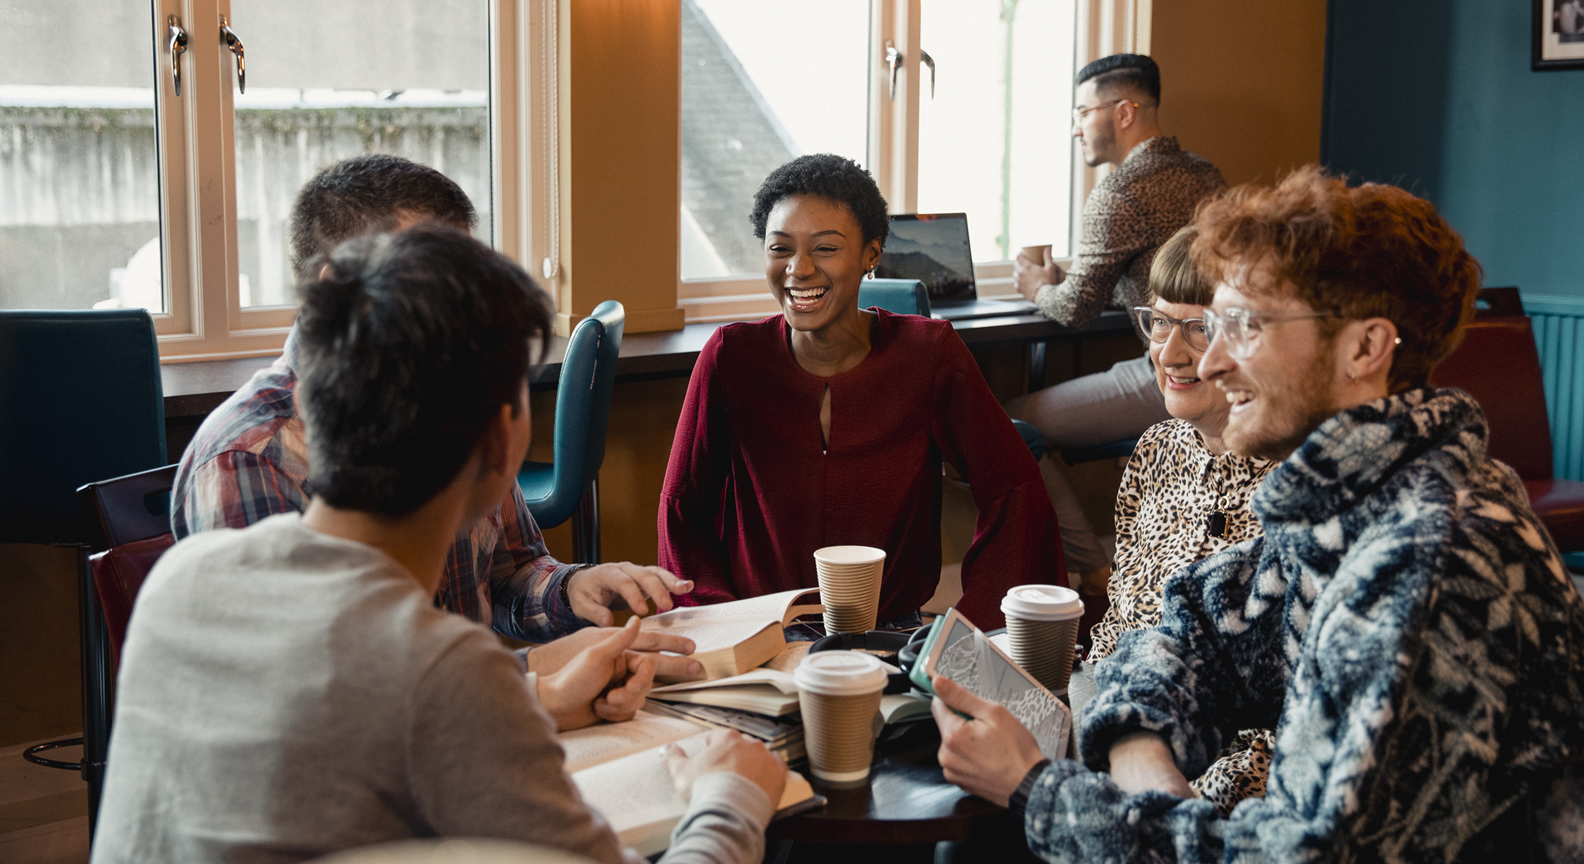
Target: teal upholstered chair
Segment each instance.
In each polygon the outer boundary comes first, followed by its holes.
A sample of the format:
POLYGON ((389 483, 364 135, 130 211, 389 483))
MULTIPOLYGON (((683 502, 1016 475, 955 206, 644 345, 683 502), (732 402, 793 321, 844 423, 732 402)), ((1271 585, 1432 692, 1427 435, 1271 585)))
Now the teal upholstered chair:
POLYGON ((153 320, 143 309, 67 311, 0 311, 0 543, 40 543, 76 547, 84 690, 84 739, 38 745, 25 754, 32 762, 81 771, 89 791, 90 827, 96 818, 104 768, 110 684, 110 660, 86 553, 100 533, 79 507, 76 490, 87 483, 162 466, 167 463, 161 378, 153 320), (85 747, 79 764, 41 758, 37 753, 78 743, 85 747))
POLYGON ((896 314, 913 314, 930 317, 930 305, 927 291, 921 281, 908 279, 863 279, 860 284, 858 306, 862 309, 877 307, 896 314))
POLYGON ((560 370, 554 428, 554 462, 526 462, 517 479, 534 519, 541 529, 553 528, 572 518, 574 553, 577 564, 600 562, 598 476, 605 450, 607 424, 617 361, 624 329, 625 312, 621 303, 608 300, 598 305, 593 312, 576 326, 569 340, 560 370))

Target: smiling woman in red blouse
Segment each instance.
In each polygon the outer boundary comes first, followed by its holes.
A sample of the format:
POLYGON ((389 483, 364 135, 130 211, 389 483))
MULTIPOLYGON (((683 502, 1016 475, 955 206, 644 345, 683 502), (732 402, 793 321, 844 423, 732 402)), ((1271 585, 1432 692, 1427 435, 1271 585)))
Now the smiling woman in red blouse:
POLYGON ((695 602, 717 602, 817 584, 812 553, 823 546, 853 544, 883 548, 887 553, 879 610, 881 622, 913 613, 932 596, 939 578, 942 461, 950 462, 970 483, 978 509, 977 530, 962 565, 962 612, 984 629, 1003 626, 998 603, 1008 587, 1035 582, 1066 584, 1056 521, 1034 460, 987 386, 966 347, 947 322, 857 307, 860 281, 875 265, 889 229, 885 202, 869 173, 846 158, 824 154, 800 157, 772 172, 756 195, 751 220, 764 245, 766 279, 783 315, 719 328, 696 363, 672 448, 659 511, 660 565, 696 583, 695 602))

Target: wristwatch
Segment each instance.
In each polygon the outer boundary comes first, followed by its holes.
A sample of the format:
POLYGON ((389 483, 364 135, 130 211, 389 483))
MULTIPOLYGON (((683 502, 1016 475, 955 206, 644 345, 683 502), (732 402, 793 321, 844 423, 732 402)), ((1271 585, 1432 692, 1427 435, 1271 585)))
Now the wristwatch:
POLYGON ((568 610, 572 609, 569 594, 570 580, 576 573, 590 568, 596 565, 591 564, 574 564, 572 567, 561 580, 558 591, 559 599, 562 605, 568 610))
POLYGON ((1045 769, 1052 764, 1050 759, 1042 759, 1027 772, 1019 785, 1009 798, 1009 809, 1021 816, 1024 812, 1035 784, 1045 769))

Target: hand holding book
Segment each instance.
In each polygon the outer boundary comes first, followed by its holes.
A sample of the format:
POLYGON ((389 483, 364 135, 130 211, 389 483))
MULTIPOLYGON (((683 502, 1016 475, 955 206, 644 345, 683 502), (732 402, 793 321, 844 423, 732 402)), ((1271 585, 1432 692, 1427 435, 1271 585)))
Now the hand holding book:
POLYGON ((968 791, 1000 806, 1007 806, 1010 797, 1030 769, 1045 758, 1033 734, 1004 706, 979 697, 950 679, 937 675, 930 678, 936 694, 932 708, 941 736, 938 759, 946 779, 968 791))

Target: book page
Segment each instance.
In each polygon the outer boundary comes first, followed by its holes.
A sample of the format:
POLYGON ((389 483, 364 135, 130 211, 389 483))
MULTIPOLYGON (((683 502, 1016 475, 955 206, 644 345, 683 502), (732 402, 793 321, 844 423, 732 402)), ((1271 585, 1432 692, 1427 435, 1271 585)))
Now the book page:
POLYGON ((619 723, 602 723, 558 735, 557 739, 566 754, 565 766, 568 773, 573 773, 667 743, 680 740, 700 733, 706 726, 672 716, 661 716, 641 709, 632 720, 619 723))
MULTIPOLYGON (((687 804, 678 793, 658 747, 575 773, 572 777, 586 803, 606 819, 624 845, 647 857, 668 848, 671 831, 687 810, 687 804)), ((809 782, 796 772, 789 771, 785 789, 776 810, 787 811, 815 797, 809 782)), ((700 734, 675 742, 691 757, 705 747, 705 734, 700 734)))
POLYGON ((675 626, 667 622, 691 622, 700 621, 723 622, 733 621, 782 622, 784 615, 798 597, 813 592, 818 589, 795 589, 793 590, 706 606, 684 607, 644 618, 643 629, 651 629, 651 625, 662 626, 675 626))
POLYGON ((755 684, 767 684, 784 694, 796 694, 798 689, 793 676, 786 672, 762 667, 736 676, 704 681, 693 681, 654 687, 650 693, 661 693, 755 684))
POLYGON ((804 641, 788 642, 778 655, 765 663, 760 668, 784 672, 790 675, 807 655, 813 643, 804 641))
MULTIPOLYGON (((774 624, 766 620, 713 619, 698 617, 665 618, 676 613, 665 613, 643 621, 642 630, 649 632, 661 632, 690 639, 695 643, 695 653, 699 654, 722 649, 731 649, 774 624)), ((688 609, 678 611, 691 612, 695 610, 688 609)))

